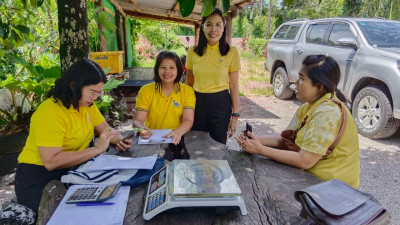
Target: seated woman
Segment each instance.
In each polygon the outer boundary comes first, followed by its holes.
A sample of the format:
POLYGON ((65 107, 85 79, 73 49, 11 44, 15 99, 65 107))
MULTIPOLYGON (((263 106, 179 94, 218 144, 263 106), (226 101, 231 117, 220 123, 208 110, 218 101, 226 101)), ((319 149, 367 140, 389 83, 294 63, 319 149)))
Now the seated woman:
POLYGON ((353 119, 350 112, 341 102, 334 103, 338 96, 341 100, 345 101, 344 97, 336 87, 340 79, 340 68, 334 59, 328 56, 320 55, 312 55, 305 58, 302 67, 299 72, 299 78, 296 82, 296 97, 305 102, 297 111, 290 123, 287 129, 293 131, 293 136, 294 143, 289 143, 284 131, 281 136, 266 136, 258 137, 248 131, 249 139, 244 133, 237 137, 237 141, 240 147, 245 151, 249 153, 262 155, 279 162, 293 166, 304 170, 324 180, 338 179, 343 181, 355 188, 359 187, 359 173, 360 169, 359 156, 359 142, 357 130, 353 119), (332 145, 335 141, 340 130, 342 120, 344 132, 336 146, 332 145), (289 151, 289 147, 292 150, 291 144, 296 147, 298 151, 289 151), (326 150, 331 147, 334 148, 332 152, 326 150), (347 114, 347 123, 345 118, 347 114))
POLYGON ((172 143, 176 145, 180 143, 183 135, 191 129, 194 119, 195 97, 193 89, 189 86, 180 82, 183 73, 183 69, 180 58, 174 52, 162 51, 157 57, 154 69, 154 82, 143 86, 140 90, 136 102, 136 108, 134 116, 133 126, 147 130, 138 134, 144 138, 149 138, 152 134, 151 129, 171 129, 174 130, 164 137, 172 137, 172 143))
POLYGON ((55 86, 47 93, 48 99, 41 104, 31 118, 30 130, 26 145, 19 156, 15 179, 15 190, 18 202, 37 212, 44 187, 52 180, 60 180, 61 176, 66 174, 69 168, 81 164, 106 151, 110 143, 116 144, 118 150, 127 151, 132 145, 132 140, 121 141, 123 137, 116 130, 111 129, 93 102, 98 98, 106 81, 106 77, 101 67, 95 62, 85 59, 73 64, 64 75, 55 82, 55 86), (100 136, 96 146, 88 148, 93 138, 94 133, 100 136))

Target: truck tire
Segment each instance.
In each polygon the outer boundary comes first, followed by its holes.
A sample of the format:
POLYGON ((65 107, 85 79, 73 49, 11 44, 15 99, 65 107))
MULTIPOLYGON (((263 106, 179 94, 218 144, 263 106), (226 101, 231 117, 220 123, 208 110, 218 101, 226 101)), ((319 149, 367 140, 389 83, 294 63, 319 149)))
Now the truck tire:
POLYGON ((273 76, 273 88, 275 97, 282 100, 290 98, 293 94, 295 92, 289 88, 289 82, 286 70, 282 67, 278 67, 273 76))
POLYGON ((356 124, 359 133, 364 136, 369 138, 374 139, 386 138, 392 136, 396 132, 400 125, 400 120, 394 118, 392 106, 390 102, 390 96, 389 92, 386 87, 375 85, 363 88, 360 92, 358 92, 354 101, 352 109, 352 114, 356 124))

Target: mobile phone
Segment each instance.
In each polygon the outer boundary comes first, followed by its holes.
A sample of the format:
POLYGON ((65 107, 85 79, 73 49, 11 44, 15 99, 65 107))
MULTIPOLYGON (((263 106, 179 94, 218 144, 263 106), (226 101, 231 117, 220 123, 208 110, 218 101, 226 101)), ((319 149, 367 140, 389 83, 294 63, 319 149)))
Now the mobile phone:
POLYGON ((122 140, 123 141, 128 140, 126 139, 132 138, 135 134, 136 133, 133 129, 133 131, 131 131, 125 136, 124 137, 122 140))
POLYGON ((246 136, 251 139, 251 138, 247 133, 248 131, 252 132, 252 127, 247 121, 246 124, 246 136))

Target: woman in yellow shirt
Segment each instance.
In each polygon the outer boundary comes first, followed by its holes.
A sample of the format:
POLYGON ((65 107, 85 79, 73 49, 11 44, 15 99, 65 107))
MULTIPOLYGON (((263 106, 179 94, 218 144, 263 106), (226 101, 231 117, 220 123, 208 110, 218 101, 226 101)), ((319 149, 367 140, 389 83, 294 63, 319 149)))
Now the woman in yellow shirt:
POLYGON ((203 17, 200 30, 198 45, 188 50, 186 66, 187 68, 187 74, 186 83, 195 89, 196 99, 195 119, 192 129, 209 132, 210 136, 215 140, 226 145, 227 136, 231 137, 235 133, 239 114, 239 88, 238 81, 240 66, 240 58, 238 50, 234 46, 230 46, 226 41, 225 22, 221 10, 216 8, 209 16, 203 17))
POLYGON ((299 78, 296 82, 296 97, 305 102, 298 110, 288 126, 288 130, 296 130, 297 132, 294 138, 294 143, 299 151, 284 151, 289 149, 282 136, 266 136, 258 137, 248 131, 249 139, 243 134, 237 137, 237 142, 244 151, 265 156, 276 161, 302 169, 324 180, 338 179, 343 181, 355 188, 359 188, 359 173, 360 169, 359 154, 359 146, 358 135, 355 123, 347 107, 341 107, 337 104, 328 100, 332 99, 337 100, 336 94, 342 101, 346 101, 340 91, 336 89, 340 78, 340 68, 334 59, 328 56, 320 55, 312 55, 305 58, 302 67, 299 72, 299 78), (345 120, 345 116, 342 116, 342 108, 347 117, 343 135, 331 153, 327 151, 335 141, 341 127, 341 122, 345 120))
POLYGON ((37 212, 44 187, 52 180, 60 180, 61 176, 66 174, 69 168, 83 163, 107 150, 109 143, 115 144, 120 151, 127 151, 132 146, 132 140, 121 141, 123 137, 115 130, 110 128, 97 108, 93 103, 102 92, 103 87, 107 80, 103 71, 97 63, 84 59, 74 63, 63 76, 56 81, 54 87, 46 94, 49 98, 41 104, 32 116, 29 134, 24 148, 19 156, 15 179, 15 190, 18 203, 28 207, 37 212), (94 147, 89 147, 94 133, 99 135, 99 140, 94 147))
POLYGON ((195 97, 193 89, 190 86, 180 83, 183 73, 183 67, 180 59, 174 52, 162 51, 157 57, 154 69, 154 83, 147 84, 140 89, 136 102, 136 108, 134 116, 133 127, 146 129, 138 134, 144 138, 149 138, 152 134, 151 129, 172 129, 172 131, 164 137, 172 137, 172 143, 176 145, 180 143, 183 135, 189 131, 193 125, 195 104, 195 97))

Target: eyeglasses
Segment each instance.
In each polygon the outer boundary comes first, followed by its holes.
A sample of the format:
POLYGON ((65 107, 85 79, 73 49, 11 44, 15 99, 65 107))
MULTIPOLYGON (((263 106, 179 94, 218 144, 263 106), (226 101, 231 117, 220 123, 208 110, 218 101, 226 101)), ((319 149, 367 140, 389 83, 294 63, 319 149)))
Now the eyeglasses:
POLYGON ((204 29, 213 29, 211 28, 220 29, 218 30, 224 29, 224 24, 222 23, 218 23, 214 25, 215 24, 209 23, 204 23, 203 26, 204 29))

